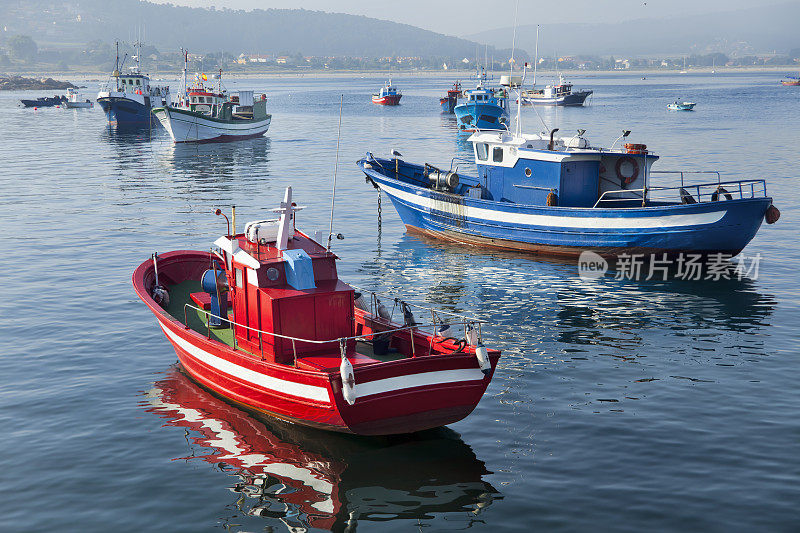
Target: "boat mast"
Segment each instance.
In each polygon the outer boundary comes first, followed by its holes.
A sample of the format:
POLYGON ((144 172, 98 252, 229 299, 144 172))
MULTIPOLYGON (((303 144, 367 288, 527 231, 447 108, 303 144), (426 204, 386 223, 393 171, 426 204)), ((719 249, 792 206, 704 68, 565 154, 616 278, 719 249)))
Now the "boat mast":
POLYGON ((538 55, 539 35, 539 31, 540 27, 537 23, 536 38, 535 53, 535 57, 533 77, 532 88, 535 88, 536 80, 536 72, 538 64, 538 55))
POLYGON ((182 80, 181 98, 186 98, 188 93, 187 88, 187 78, 188 56, 188 51, 181 47, 181 51, 184 57, 184 64, 182 80))

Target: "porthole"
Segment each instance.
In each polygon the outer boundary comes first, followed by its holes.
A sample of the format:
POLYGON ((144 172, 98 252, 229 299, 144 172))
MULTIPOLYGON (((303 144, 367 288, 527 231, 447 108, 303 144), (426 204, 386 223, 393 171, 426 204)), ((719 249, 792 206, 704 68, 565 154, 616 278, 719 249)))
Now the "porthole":
POLYGON ((279 277, 279 270, 273 267, 269 267, 271 268, 268 268, 266 274, 267 274, 267 278, 272 281, 276 281, 279 277))
POLYGON ((526 177, 531 177, 532 173, 532 172, 530 168, 525 168, 525 173, 526 177))

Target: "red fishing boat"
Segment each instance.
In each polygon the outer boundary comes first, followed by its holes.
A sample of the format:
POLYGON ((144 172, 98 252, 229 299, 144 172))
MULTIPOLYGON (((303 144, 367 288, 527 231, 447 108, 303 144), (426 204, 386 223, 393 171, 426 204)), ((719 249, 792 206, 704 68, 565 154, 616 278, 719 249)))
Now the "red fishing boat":
POLYGON ((453 114, 456 105, 458 105, 458 100, 462 95, 462 91, 460 81, 456 81, 453 85, 453 87, 447 91, 447 96, 440 99, 440 103, 443 113, 453 114))
POLYGON ((381 105, 398 105, 402 96, 401 92, 397 90, 397 88, 392 85, 391 78, 388 83, 380 89, 379 93, 372 95, 372 102, 381 105))
POLYGON ((176 352, 183 369, 200 384, 232 402, 289 421, 330 430, 365 435, 408 433, 453 423, 466 417, 476 406, 492 378, 500 353, 482 346, 481 320, 418 306, 394 298, 390 312, 375 294, 360 293, 337 277, 336 255, 315 239, 294 228, 296 206, 291 202, 291 188, 287 188, 279 219, 247 223, 243 233, 232 231, 216 240, 211 251, 173 251, 147 259, 134 271, 132 281, 137 294, 149 307, 176 352), (431 314, 430 324, 417 323, 412 311, 416 306, 431 314), (393 321, 395 314, 404 322, 393 321))

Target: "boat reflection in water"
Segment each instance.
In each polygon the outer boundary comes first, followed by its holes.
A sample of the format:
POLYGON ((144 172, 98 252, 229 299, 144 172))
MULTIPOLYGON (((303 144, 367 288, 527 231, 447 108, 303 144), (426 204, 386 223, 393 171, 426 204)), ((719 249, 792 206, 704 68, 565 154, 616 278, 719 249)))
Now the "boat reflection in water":
POLYGON ((226 403, 200 387, 175 368, 148 392, 147 410, 167 419, 167 425, 187 428, 197 433, 191 440, 189 458, 200 458, 237 477, 233 491, 239 494, 237 505, 242 514, 237 521, 249 516, 278 520, 291 528, 316 528, 354 531, 358 521, 384 521, 400 519, 435 519, 436 513, 448 513, 448 524, 452 525, 458 512, 465 528, 482 519, 479 515, 501 494, 481 477, 491 473, 454 431, 444 428, 401 437, 383 438, 361 438, 318 431, 272 420, 264 421, 226 403))

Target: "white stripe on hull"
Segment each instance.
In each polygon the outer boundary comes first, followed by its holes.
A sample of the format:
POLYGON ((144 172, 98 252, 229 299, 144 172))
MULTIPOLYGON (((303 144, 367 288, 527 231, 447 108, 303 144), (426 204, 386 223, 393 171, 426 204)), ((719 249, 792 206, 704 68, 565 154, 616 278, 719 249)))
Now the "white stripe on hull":
POLYGON ((159 322, 169 340, 193 357, 217 370, 253 385, 276 392, 319 402, 332 403, 327 388, 283 380, 254 371, 213 355, 183 339, 159 322))
POLYGON ((181 113, 173 113, 168 108, 163 111, 158 112, 156 116, 167 130, 175 142, 191 142, 213 140, 224 136, 231 137, 250 137, 264 134, 269 128, 271 121, 271 115, 263 120, 255 122, 231 123, 221 123, 194 116, 181 113))
POLYGON ((357 398, 390 392, 414 387, 438 385, 449 383, 472 381, 482 381, 486 376, 477 368, 436 371, 406 375, 361 383, 356 382, 354 387, 357 398))
MULTIPOLYGON (((256 386, 276 392, 319 402, 333 403, 327 388, 293 382, 273 377, 251 370, 209 353, 185 340, 159 322, 162 329, 170 341, 193 357, 219 371, 256 386)), ((354 384, 357 398, 387 393, 415 387, 430 386, 462 382, 482 381, 485 377, 476 364, 476 368, 433 371, 405 375, 354 384)))
POLYGON ((459 215, 469 220, 480 220, 518 225, 584 229, 637 229, 681 227, 716 223, 723 218, 727 211, 723 210, 704 213, 638 217, 634 218, 610 217, 584 217, 517 213, 467 206, 431 198, 426 195, 413 194, 391 186, 377 180, 381 188, 389 194, 426 211, 433 210, 449 213, 457 208, 459 215))

